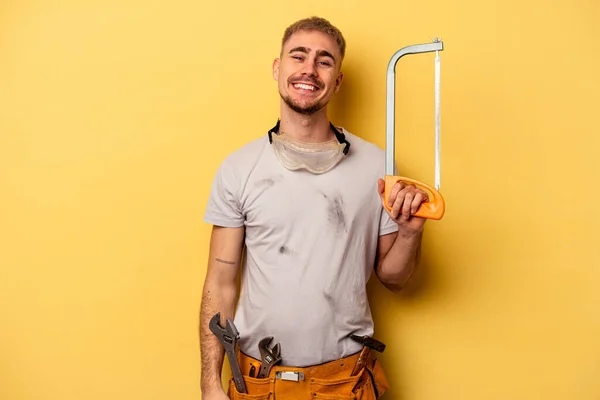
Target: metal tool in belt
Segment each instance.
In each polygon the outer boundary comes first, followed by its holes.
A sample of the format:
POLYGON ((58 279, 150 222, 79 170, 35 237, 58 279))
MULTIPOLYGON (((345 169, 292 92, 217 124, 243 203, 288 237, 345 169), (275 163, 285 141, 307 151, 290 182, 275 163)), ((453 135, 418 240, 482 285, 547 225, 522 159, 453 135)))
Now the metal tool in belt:
POLYGON ((261 340, 258 345, 261 356, 261 364, 260 369, 258 374, 258 378, 265 378, 269 376, 271 370, 274 365, 281 361, 281 350, 280 343, 277 343, 271 348, 268 347, 269 343, 273 340, 273 337, 269 336, 261 340))
POLYGON ((394 53, 388 64, 387 73, 387 88, 386 148, 385 177, 384 206, 391 211, 391 207, 387 204, 393 185, 400 181, 414 184, 423 187, 431 193, 434 198, 423 203, 413 215, 420 217, 437 220, 441 219, 445 212, 445 202, 439 191, 440 185, 440 66, 439 51, 443 51, 443 42, 435 38, 432 43, 407 46, 394 53), (395 149, 395 137, 394 133, 395 123, 395 68, 398 61, 401 57, 410 54, 424 53, 436 51, 435 66, 435 188, 424 183, 407 177, 395 176, 395 159, 394 155, 395 149))
MULTIPOLYGON (((245 383, 237 357, 236 348, 239 337, 239 333, 234 323, 229 319, 226 320, 226 326, 224 329, 220 324, 220 313, 216 313, 209 322, 209 327, 222 344, 226 352, 232 372, 233 377, 236 389, 239 393, 247 393, 247 389, 245 383)), ((269 336, 261 340, 258 345, 261 356, 261 363, 258 378, 267 378, 273 366, 281 361, 281 348, 280 343, 276 343, 271 349, 268 345, 274 338, 269 336)), ((254 373, 251 371, 249 376, 253 377, 254 373)))
POLYGON ((236 388, 239 393, 247 393, 245 382, 242 375, 236 352, 236 347, 239 337, 239 333, 233 322, 229 319, 226 320, 226 326, 224 329, 220 324, 220 313, 218 313, 209 321, 209 327, 210 329, 220 341, 226 352, 232 372, 234 381, 236 388))

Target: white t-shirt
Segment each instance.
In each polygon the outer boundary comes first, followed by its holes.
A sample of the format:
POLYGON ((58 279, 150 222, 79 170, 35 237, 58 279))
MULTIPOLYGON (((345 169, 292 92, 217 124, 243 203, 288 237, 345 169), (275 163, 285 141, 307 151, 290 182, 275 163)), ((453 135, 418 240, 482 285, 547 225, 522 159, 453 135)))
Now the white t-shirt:
POLYGON ((365 286, 373 271, 379 236, 397 231, 397 226, 384 210, 377 189, 377 180, 384 177, 385 154, 382 149, 340 128, 351 145, 349 152, 336 167, 324 174, 316 175, 306 171, 289 171, 280 164, 266 135, 247 144, 231 154, 222 162, 214 179, 205 215, 205 222, 224 227, 245 227, 245 255, 243 260, 240 298, 236 308, 234 322, 240 334, 239 346, 243 353, 259 359, 258 341, 271 335, 281 346, 282 365, 305 367, 341 358, 360 351, 363 346, 349 338, 349 334, 372 335, 374 330, 365 286))

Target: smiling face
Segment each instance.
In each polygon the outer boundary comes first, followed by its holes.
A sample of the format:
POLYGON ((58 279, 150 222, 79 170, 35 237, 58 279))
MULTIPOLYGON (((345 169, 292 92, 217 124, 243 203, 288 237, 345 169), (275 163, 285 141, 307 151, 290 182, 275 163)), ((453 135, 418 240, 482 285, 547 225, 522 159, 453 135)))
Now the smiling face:
POLYGON ((331 36, 319 31, 298 31, 291 36, 283 46, 280 58, 276 59, 273 65, 273 76, 278 82, 278 87, 281 98, 289 108, 298 113, 309 115, 323 109, 329 102, 333 94, 338 91, 342 81, 343 75, 340 71, 342 59, 339 47, 331 36))

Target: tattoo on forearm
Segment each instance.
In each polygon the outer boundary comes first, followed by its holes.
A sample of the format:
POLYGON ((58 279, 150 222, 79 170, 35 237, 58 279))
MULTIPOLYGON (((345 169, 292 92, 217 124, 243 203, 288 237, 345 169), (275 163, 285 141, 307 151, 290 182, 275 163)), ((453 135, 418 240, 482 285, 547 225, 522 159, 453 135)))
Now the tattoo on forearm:
POLYGON ((237 263, 235 262, 223 260, 219 258, 215 258, 215 261, 222 263, 228 264, 230 265, 234 265, 237 263))

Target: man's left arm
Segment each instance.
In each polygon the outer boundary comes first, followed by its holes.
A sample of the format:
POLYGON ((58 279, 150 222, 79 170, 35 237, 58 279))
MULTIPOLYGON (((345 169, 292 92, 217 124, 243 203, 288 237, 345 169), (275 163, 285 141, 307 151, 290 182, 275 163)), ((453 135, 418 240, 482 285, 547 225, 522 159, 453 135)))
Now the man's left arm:
MULTIPOLYGON (((428 197, 426 193, 412 185, 397 183, 391 191, 388 204, 392 207, 391 211, 386 210, 393 221, 398 224, 398 231, 391 234, 380 236, 378 246, 375 273, 384 286, 396 293, 404 287, 418 266, 420 261, 421 243, 426 219, 412 216, 422 202, 427 201, 428 197)), ((384 182, 380 179, 378 190, 383 202, 384 182)))

